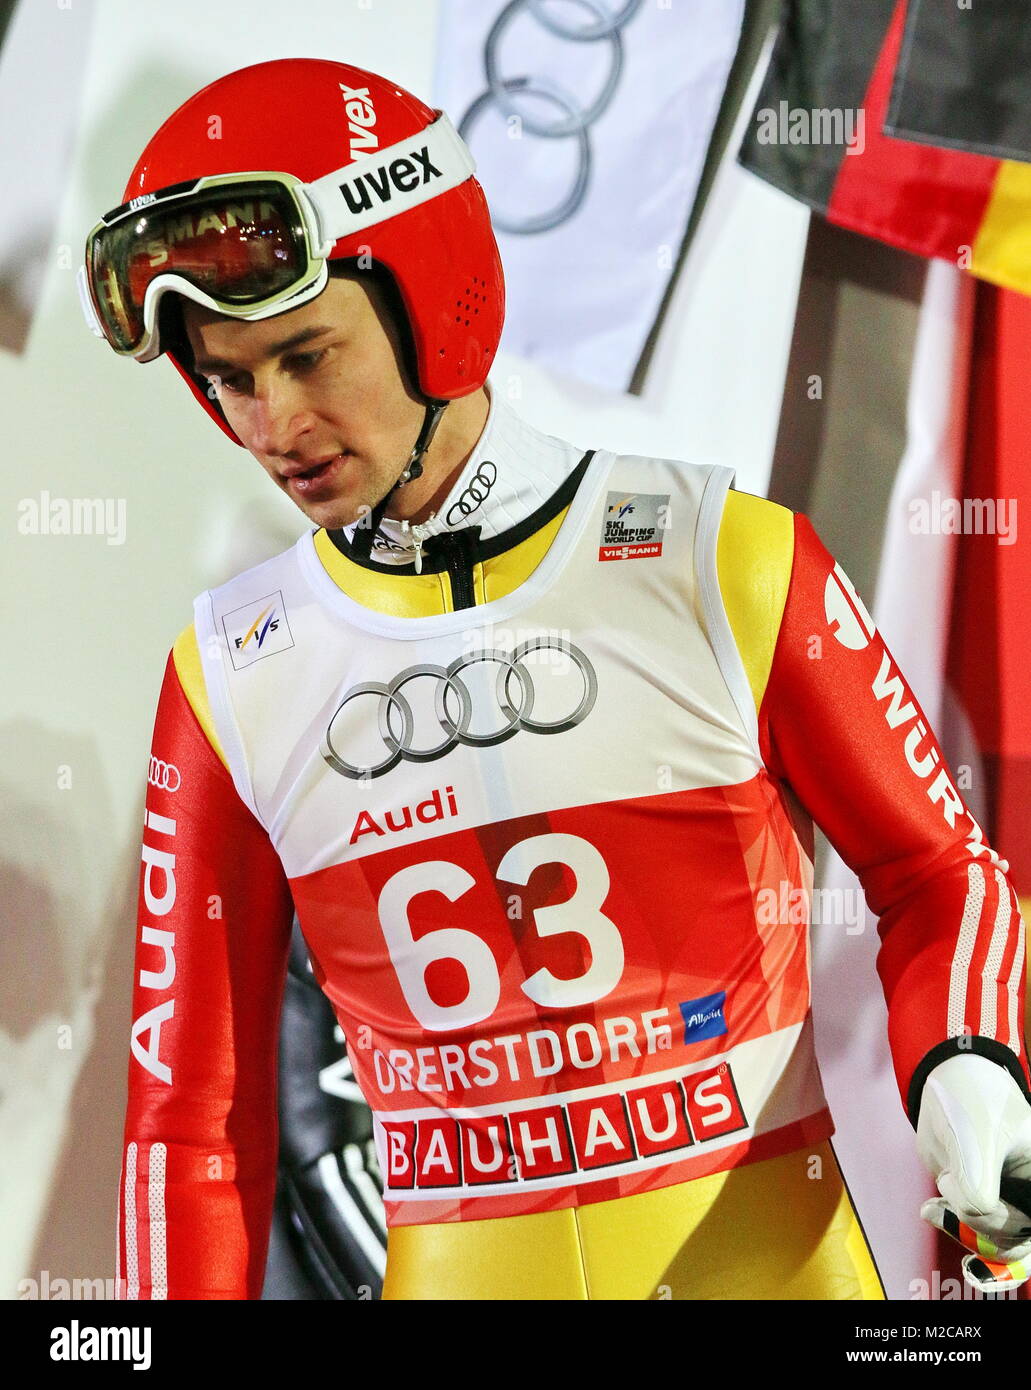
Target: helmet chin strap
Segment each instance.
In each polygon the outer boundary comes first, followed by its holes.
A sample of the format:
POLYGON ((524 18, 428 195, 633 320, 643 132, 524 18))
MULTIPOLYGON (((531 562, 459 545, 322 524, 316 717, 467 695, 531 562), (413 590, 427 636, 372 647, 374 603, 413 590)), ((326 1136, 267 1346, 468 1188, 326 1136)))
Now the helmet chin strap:
POLYGON ((374 507, 359 518, 355 530, 351 548, 353 556, 362 560, 369 559, 373 542, 390 500, 396 490, 423 473, 422 459, 431 443, 444 410, 450 401, 445 400, 428 400, 421 430, 404 469, 393 485, 374 507))

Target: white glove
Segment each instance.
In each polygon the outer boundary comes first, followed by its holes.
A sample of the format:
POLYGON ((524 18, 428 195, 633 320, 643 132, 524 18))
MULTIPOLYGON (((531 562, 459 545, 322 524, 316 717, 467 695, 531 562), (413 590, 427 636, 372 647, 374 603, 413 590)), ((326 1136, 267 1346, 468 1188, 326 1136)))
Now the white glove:
POLYGON ((942 1195, 921 1206, 921 1216, 972 1250, 962 1261, 966 1282, 983 1291, 1011 1290, 1031 1277, 1031 1153, 1031 1107, 1008 1069, 984 1056, 970 1054, 953 1056, 932 1069, 923 1087, 917 1130, 917 1150, 942 1195), (968 1230, 957 1229, 957 1218, 968 1230))

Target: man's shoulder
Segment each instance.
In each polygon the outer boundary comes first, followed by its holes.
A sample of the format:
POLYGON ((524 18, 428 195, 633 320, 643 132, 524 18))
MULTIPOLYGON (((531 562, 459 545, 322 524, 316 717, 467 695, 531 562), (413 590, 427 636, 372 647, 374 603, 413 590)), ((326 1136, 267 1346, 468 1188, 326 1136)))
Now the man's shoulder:
POLYGON ((758 708, 764 694, 785 609, 794 559, 795 513, 788 508, 761 497, 732 488, 726 494, 717 543, 717 567, 720 590, 727 616, 758 708))
POLYGON ((195 625, 192 621, 179 634, 172 647, 172 659, 176 675, 183 693, 208 741, 224 765, 229 766, 216 731, 205 681, 201 656, 195 625))
POLYGON ((172 659, 181 686, 205 733, 222 760, 226 760, 218 740, 212 717, 200 643, 204 640, 209 657, 223 648, 217 635, 229 621, 230 629, 239 628, 243 635, 241 640, 264 641, 266 627, 274 630, 278 607, 283 603, 282 586, 291 579, 299 543, 295 542, 272 556, 245 567, 197 595, 193 620, 180 631, 172 646, 172 659), (215 628, 210 625, 214 616, 215 628))
POLYGON ((725 557, 742 577, 755 577, 772 570, 783 579, 785 566, 789 575, 795 543, 795 515, 791 508, 731 486, 727 492, 720 524, 720 547, 721 565, 725 557))
POLYGON ((260 597, 264 586, 296 570, 298 547, 312 536, 317 528, 312 527, 302 537, 271 556, 241 568, 220 582, 210 586, 204 593, 211 596, 217 604, 229 598, 251 592, 260 597))

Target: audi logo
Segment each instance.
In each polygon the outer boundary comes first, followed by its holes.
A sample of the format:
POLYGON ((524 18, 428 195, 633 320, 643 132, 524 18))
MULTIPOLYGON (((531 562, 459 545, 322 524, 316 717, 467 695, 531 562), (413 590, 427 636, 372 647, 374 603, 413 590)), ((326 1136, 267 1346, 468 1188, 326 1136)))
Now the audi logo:
POLYGON ((580 23, 563 21, 545 7, 549 0, 510 0, 492 25, 484 45, 484 66, 488 89, 473 101, 457 126, 460 135, 469 143, 469 131, 489 105, 497 108, 505 119, 516 118, 524 131, 548 139, 571 138, 577 141, 578 159, 572 190, 558 205, 541 214, 517 218, 501 216, 492 206, 492 221, 497 229, 517 234, 538 233, 555 228, 572 217, 585 197, 593 162, 587 129, 609 107, 619 83, 625 56, 620 32, 639 10, 642 0, 628 0, 614 12, 607 0, 564 0, 588 11, 594 22, 580 23), (597 97, 587 107, 559 83, 544 75, 501 77, 497 52, 503 35, 513 20, 525 11, 553 35, 578 43, 607 41, 611 49, 609 73, 597 97), (531 116, 520 108, 514 94, 544 98, 558 107, 561 115, 550 121, 531 116))
POLYGON ((176 766, 151 756, 149 764, 148 777, 148 783, 155 787, 172 792, 177 791, 181 785, 181 774, 176 766))
POLYGON ((487 498, 497 476, 496 464, 490 460, 483 460, 472 478, 459 497, 450 507, 445 517, 446 524, 452 526, 475 511, 487 498))
POLYGON ((357 684, 345 693, 328 725, 320 751, 330 767, 343 776, 359 781, 385 775, 403 760, 425 764, 441 758, 458 746, 490 747, 513 737, 520 729, 537 734, 558 734, 573 728, 587 717, 597 698, 597 677, 591 662, 581 650, 567 641, 535 636, 511 650, 485 649, 459 656, 446 667, 429 663, 406 668, 388 683, 371 681, 357 684), (416 716, 412 700, 403 691, 418 681, 432 681, 433 715, 444 737, 416 747, 416 716), (381 741, 385 751, 379 762, 357 761, 355 744, 361 741, 363 719, 366 733, 381 741), (470 689, 470 670, 493 663, 497 668, 495 679, 479 678, 475 692, 470 689), (526 658, 535 651, 561 653, 568 661, 527 664, 526 658), (493 727, 473 730, 474 713, 482 718, 493 714, 493 727), (535 718, 532 713, 543 697, 553 718, 535 718), (579 678, 573 681, 565 679, 571 669, 579 678))

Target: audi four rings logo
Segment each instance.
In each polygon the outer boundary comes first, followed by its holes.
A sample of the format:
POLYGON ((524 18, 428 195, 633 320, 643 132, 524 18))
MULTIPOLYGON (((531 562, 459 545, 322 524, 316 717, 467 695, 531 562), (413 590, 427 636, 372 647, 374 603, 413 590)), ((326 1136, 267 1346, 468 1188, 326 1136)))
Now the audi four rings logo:
POLYGON ((181 785, 181 775, 177 767, 152 756, 150 759, 148 775, 148 783, 155 787, 172 792, 177 791, 181 785))
POLYGON ((326 762, 339 774, 357 781, 382 776, 404 760, 423 764, 440 759, 460 744, 472 747, 490 747, 513 737, 520 729, 539 734, 558 734, 573 728, 587 717, 597 698, 597 677, 591 662, 581 650, 567 641, 535 636, 512 650, 485 649, 459 656, 446 667, 426 663, 406 668, 387 684, 373 681, 357 684, 347 691, 331 719, 320 751, 326 762), (417 747, 415 739, 416 713, 405 689, 418 681, 432 681, 433 713, 444 737, 417 747), (361 732, 354 727, 365 717, 367 730, 373 723, 385 754, 377 761, 359 762, 356 748, 346 746, 361 732), (475 695, 463 674, 491 662, 498 668, 494 681, 478 679, 475 695), (527 665, 525 658, 534 651, 561 653, 566 661, 527 665), (549 719, 533 717, 534 707, 544 702, 548 707, 549 719), (580 679, 570 683, 558 667, 573 668, 580 679), (473 731, 474 711, 489 727, 473 731))
POLYGON ((542 214, 515 219, 501 216, 493 205, 491 211, 494 228, 516 234, 538 233, 555 228, 572 217, 584 200, 593 163, 587 128, 609 107, 620 81, 624 55, 621 31, 640 9, 641 0, 628 0, 614 10, 608 0, 575 0, 576 5, 594 17, 586 23, 564 22, 546 8, 548 0, 510 0, 492 25, 484 45, 484 65, 488 89, 473 101, 458 125, 459 134, 469 143, 469 130, 488 106, 494 106, 506 120, 517 119, 523 131, 548 139, 574 138, 578 147, 577 169, 571 191, 558 205, 542 214), (501 77, 497 52, 502 36, 513 20, 525 12, 556 37, 579 43, 607 41, 610 47, 610 69, 596 100, 585 106, 560 83, 543 75, 501 77), (513 94, 547 99, 559 109, 559 115, 551 121, 532 116, 518 106, 513 94))
POLYGON ((449 508, 445 518, 446 524, 453 525, 473 512, 486 500, 497 476, 496 464, 490 460, 483 460, 459 498, 449 508))

